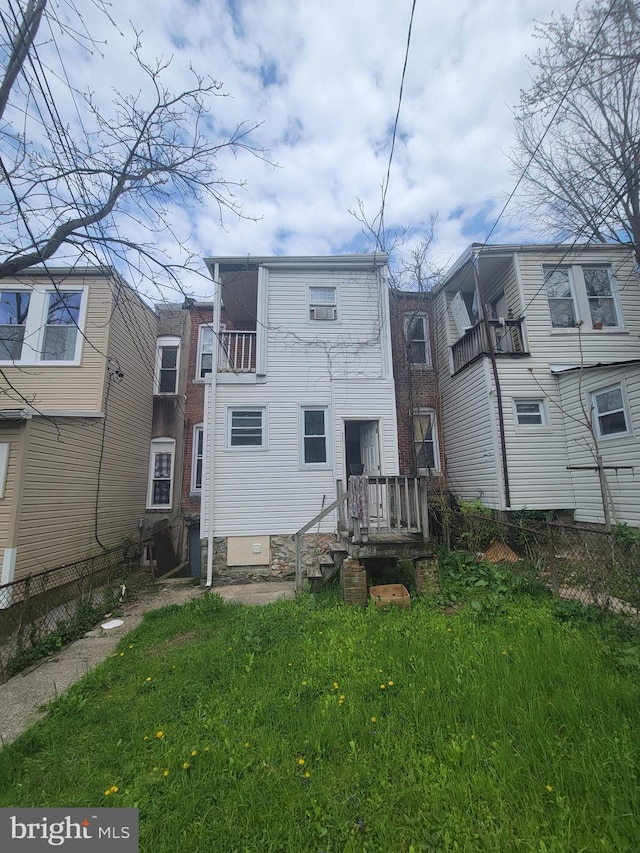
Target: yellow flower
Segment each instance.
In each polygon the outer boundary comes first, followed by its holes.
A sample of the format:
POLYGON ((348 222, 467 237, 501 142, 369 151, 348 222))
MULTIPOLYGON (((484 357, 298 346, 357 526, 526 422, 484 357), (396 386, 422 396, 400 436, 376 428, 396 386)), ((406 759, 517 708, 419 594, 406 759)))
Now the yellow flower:
POLYGON ((244 744, 244 748, 249 748, 250 746, 250 742, 245 742, 244 744))
POLYGON ((336 690, 338 689, 339 685, 337 682, 333 682, 333 689, 336 690))
POLYGON ((393 680, 389 680, 388 683, 389 686, 394 686, 394 684, 393 680))
POLYGON ((165 778, 168 777, 169 773, 169 771, 170 770, 166 769, 163 771, 163 775, 165 778))
POLYGON ((194 757, 197 755, 197 750, 192 750, 191 752, 191 756, 194 757))
POLYGON ((507 651, 505 650, 503 650, 502 653, 503 656, 506 656, 507 655, 507 651))
POLYGON ((311 774, 309 771, 306 771, 304 775, 306 779, 310 778, 311 774))
POLYGON ((299 758, 297 763, 300 767, 304 766, 305 763, 305 759, 303 758, 299 758))
POLYGON ((104 795, 107 796, 109 796, 111 794, 111 790, 109 789, 108 789, 104 791, 104 795))
POLYGON ((122 652, 118 655, 120 656, 124 656, 124 654, 126 653, 122 652))
POLYGON ((292 662, 288 662, 288 666, 290 667, 292 666, 292 662))
POLYGON ((209 750, 209 746, 206 746, 204 749, 205 752, 208 752, 209 750))
POLYGON ((184 761, 186 762, 183 762, 182 769, 184 770, 188 770, 190 766, 188 762, 184 761))
POLYGON ((551 792, 553 791, 553 787, 550 785, 546 785, 545 788, 548 791, 546 792, 551 792))
POLYGON ((377 717, 372 715, 371 720, 372 723, 376 723, 377 721, 377 717))
POLYGON ((110 790, 112 794, 113 793, 117 793, 119 790, 118 786, 113 785, 110 790))
POLYGON ((341 699, 339 700, 343 700, 345 699, 345 695, 343 694, 341 694, 339 698, 341 699))
POLYGON ((471 735, 471 740, 475 740, 476 739, 476 735, 474 734, 471 735))
POLYGON ((143 739, 144 741, 148 741, 149 737, 148 739, 148 736, 145 735, 143 739))
POLYGON ((163 731, 158 731, 156 735, 156 736, 158 739, 162 739, 164 738, 164 734, 163 731))
POLYGON ((380 688, 381 690, 385 690, 386 689, 386 685, 384 684, 380 684, 380 688))
POLYGON ((146 677, 146 682, 151 682, 152 678, 153 677, 146 677))
POLYGON ((306 686, 307 684, 307 680, 303 680, 302 683, 303 686, 306 686))
POLYGON ((133 649, 134 648, 134 644, 130 644, 128 647, 129 649, 133 649))

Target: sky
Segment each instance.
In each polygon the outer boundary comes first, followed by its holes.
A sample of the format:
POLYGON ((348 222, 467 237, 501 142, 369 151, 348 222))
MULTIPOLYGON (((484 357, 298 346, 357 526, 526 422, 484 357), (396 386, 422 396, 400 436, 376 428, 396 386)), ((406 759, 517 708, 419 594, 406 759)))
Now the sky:
MULTIPOLYGON (((83 2, 81 24, 101 44, 89 54, 75 39, 55 39, 65 66, 77 74, 73 85, 90 87, 106 110, 114 90, 133 92, 140 83, 130 53, 137 31, 144 58, 173 57, 164 81, 177 89, 188 81, 190 67, 221 82, 227 97, 216 97, 210 132, 221 134, 243 122, 256 127, 247 139, 265 155, 222 151, 218 165, 225 179, 234 183, 244 218, 227 213, 222 226, 217 208, 169 203, 165 216, 173 234, 198 256, 340 254, 372 248, 353 214, 360 200, 370 221, 379 213, 398 101, 412 0, 139 0, 134 4, 113 4, 109 18, 96 6, 83 2)), ((513 109, 532 72, 528 58, 540 44, 531 37, 535 21, 573 12, 575 0, 416 0, 398 129, 385 204, 385 225, 391 229, 408 228, 404 252, 409 252, 425 231, 432 216, 438 215, 430 260, 441 269, 451 264, 471 241, 484 241, 517 179, 508 158, 513 139, 513 109)), ((491 237, 491 242, 533 242, 542 236, 512 219, 510 207, 491 237)), ((205 278, 186 277, 185 289, 205 298, 210 290, 205 278)), ((157 236, 161 249, 177 259, 177 243, 167 233, 157 236)), ((71 21, 70 0, 57 0, 58 13, 71 21)), ((64 113, 66 95, 53 76, 54 93, 64 113)), ((136 223, 123 218, 119 227, 136 238, 136 223)), ((42 51, 54 49, 44 29, 39 34, 42 51)))

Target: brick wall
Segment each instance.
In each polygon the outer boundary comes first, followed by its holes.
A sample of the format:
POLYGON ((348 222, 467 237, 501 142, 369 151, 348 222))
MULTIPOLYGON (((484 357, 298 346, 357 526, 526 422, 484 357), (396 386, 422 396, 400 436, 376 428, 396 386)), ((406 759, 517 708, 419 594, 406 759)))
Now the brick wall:
POLYGON ((396 397, 400 474, 409 476, 416 474, 416 469, 412 417, 415 409, 426 408, 435 409, 441 470, 443 470, 443 445, 440 432, 439 400, 437 379, 435 337, 433 327, 433 305, 430 293, 392 291, 390 295, 390 313, 393 369, 396 397), (424 314, 427 319, 431 361, 431 366, 409 363, 405 335, 405 318, 424 314))

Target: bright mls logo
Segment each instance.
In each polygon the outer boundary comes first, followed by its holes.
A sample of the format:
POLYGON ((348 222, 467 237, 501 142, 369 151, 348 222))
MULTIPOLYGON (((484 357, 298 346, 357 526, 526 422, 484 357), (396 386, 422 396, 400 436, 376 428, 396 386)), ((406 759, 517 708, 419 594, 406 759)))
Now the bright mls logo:
POLYGON ((0 809, 0 849, 4 852, 39 853, 43 851, 50 851, 52 847, 79 853, 107 852, 118 853, 138 853, 138 810, 130 808, 72 809, 55 808, 45 809, 5 809, 0 809))

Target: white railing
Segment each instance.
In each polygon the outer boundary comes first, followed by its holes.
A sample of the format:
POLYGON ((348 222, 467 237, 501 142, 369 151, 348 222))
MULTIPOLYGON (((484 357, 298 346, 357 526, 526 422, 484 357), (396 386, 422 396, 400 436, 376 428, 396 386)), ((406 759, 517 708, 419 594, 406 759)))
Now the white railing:
POLYGON ((220 349, 218 363, 218 372, 246 373, 256 373, 256 331, 220 331, 219 336, 219 345, 220 349))

